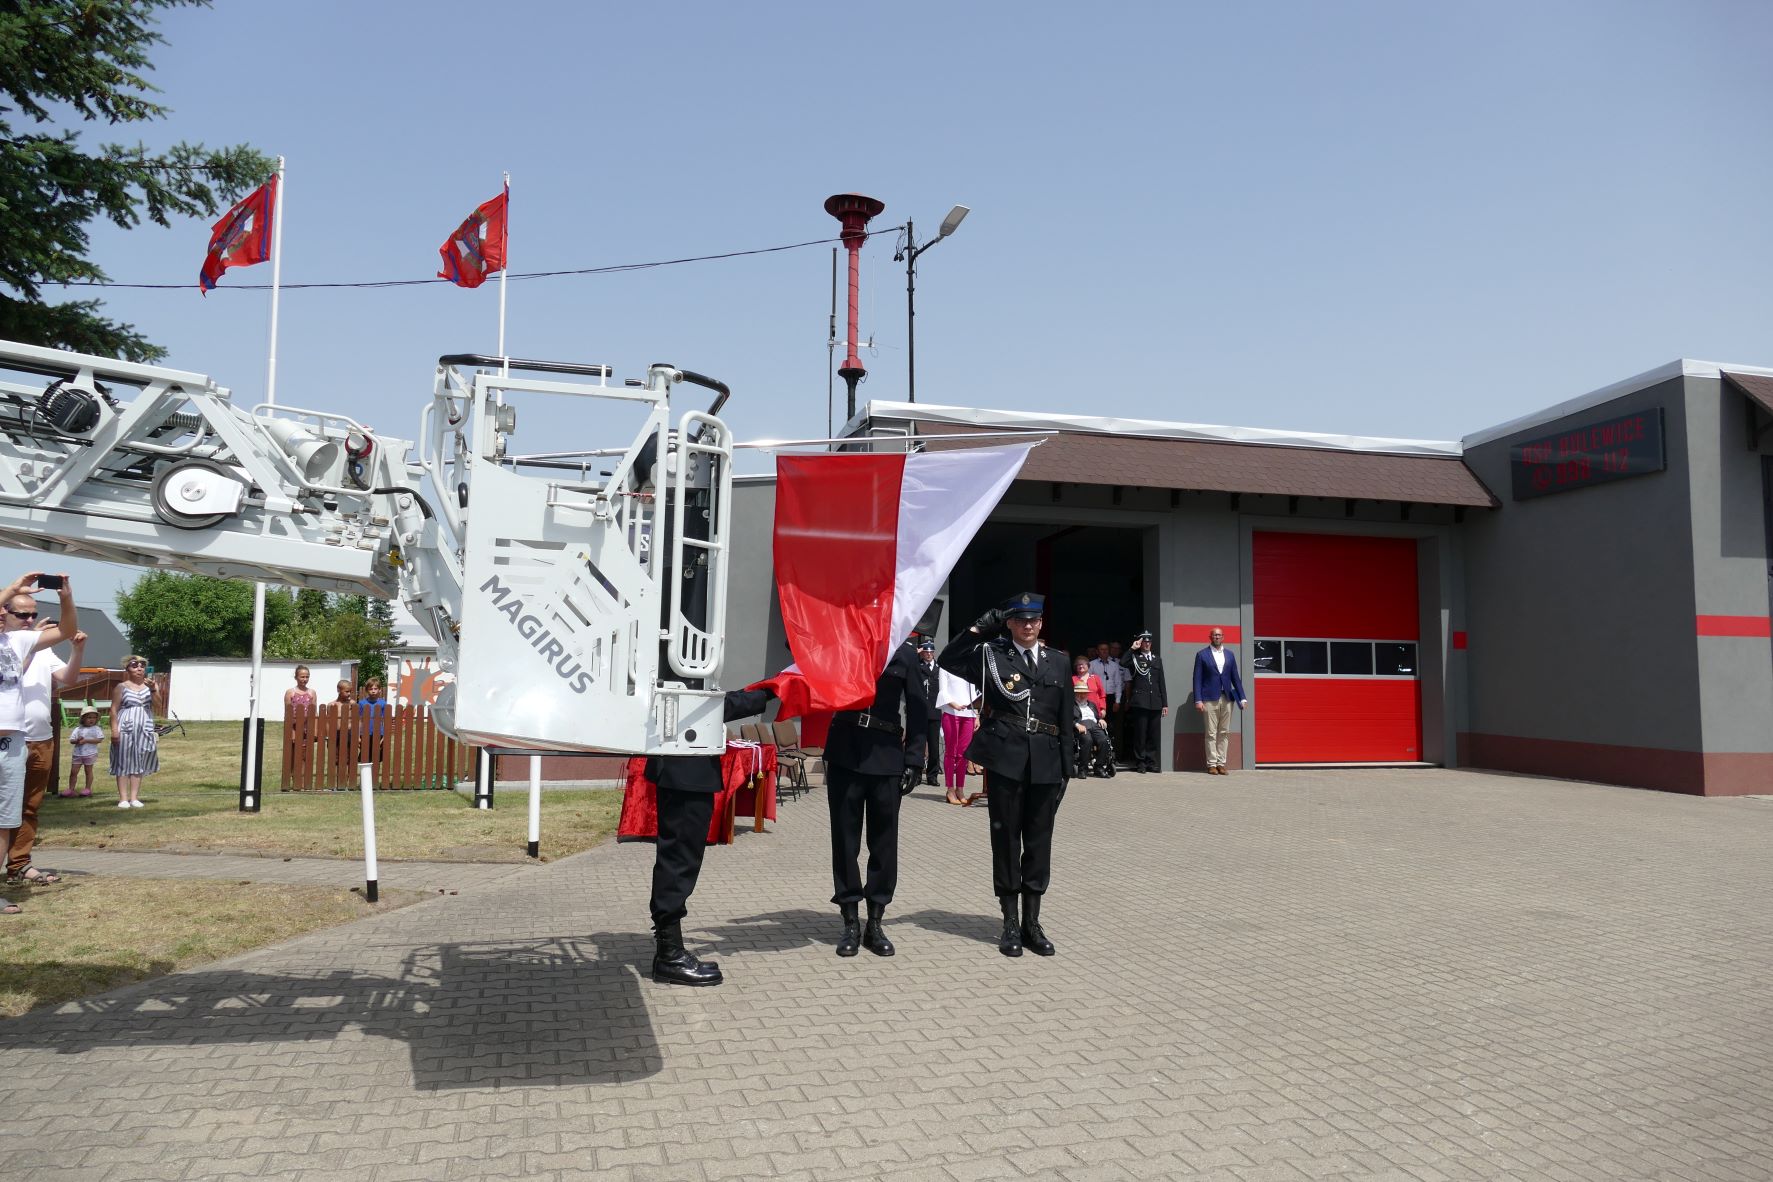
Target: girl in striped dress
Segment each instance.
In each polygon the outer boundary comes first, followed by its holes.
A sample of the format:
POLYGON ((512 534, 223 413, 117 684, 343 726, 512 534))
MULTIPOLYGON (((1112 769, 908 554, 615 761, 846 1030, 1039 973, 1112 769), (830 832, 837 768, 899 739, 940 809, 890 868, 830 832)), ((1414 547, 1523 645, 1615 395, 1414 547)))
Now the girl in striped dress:
POLYGON ((127 659, 125 667, 129 680, 119 685, 113 697, 111 720, 110 773, 117 778, 120 808, 144 808, 139 798, 142 777, 158 771, 157 742, 153 710, 157 687, 146 681, 146 663, 143 657, 132 655, 127 659))

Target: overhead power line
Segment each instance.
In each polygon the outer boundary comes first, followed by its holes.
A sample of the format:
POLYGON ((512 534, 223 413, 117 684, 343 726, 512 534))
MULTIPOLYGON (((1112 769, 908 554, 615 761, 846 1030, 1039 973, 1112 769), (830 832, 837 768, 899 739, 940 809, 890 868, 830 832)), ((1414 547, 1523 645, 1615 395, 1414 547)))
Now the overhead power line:
MULTIPOLYGON (((841 242, 840 237, 829 237, 784 245, 646 262, 573 269, 518 273, 511 273, 507 279, 514 281, 629 272, 683 264, 722 260, 789 251, 841 242)), ((315 289, 377 289, 451 283, 447 278, 434 278, 347 282, 283 283, 282 290, 315 289)), ((195 281, 182 283, 125 283, 105 281, 45 281, 44 286, 79 287, 148 290, 179 290, 196 287, 195 281)), ((214 291, 270 290, 270 284, 224 284, 214 291)), ((895 231, 903 227, 889 227, 872 234, 895 231)))

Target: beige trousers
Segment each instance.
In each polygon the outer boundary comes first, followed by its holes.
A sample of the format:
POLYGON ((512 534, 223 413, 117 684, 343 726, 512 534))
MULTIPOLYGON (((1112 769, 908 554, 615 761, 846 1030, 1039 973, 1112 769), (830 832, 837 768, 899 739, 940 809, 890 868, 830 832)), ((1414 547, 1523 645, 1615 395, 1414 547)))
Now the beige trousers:
POLYGON ((1209 767, 1224 767, 1226 762, 1233 706, 1232 702, 1222 697, 1219 701, 1206 703, 1204 712, 1205 728, 1206 759, 1209 767))

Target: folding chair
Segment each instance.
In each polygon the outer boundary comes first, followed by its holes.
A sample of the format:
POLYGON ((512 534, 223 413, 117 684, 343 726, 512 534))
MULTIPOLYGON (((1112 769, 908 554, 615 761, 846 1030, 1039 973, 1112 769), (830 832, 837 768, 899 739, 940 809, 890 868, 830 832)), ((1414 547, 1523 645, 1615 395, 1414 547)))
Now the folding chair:
POLYGON ((807 775, 807 764, 812 757, 798 747, 798 737, 794 724, 790 721, 779 721, 770 724, 770 733, 777 749, 778 769, 786 777, 779 777, 778 790, 786 789, 798 795, 809 790, 807 775))

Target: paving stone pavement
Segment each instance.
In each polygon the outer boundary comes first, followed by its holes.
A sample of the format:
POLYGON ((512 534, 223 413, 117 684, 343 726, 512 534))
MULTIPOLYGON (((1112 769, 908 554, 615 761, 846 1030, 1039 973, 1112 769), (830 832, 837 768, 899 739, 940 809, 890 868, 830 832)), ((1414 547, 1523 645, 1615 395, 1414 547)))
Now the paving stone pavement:
POLYGON ((817 795, 783 805, 778 828, 711 851, 689 924, 695 946, 720 957, 729 984, 701 991, 656 985, 644 977, 649 846, 612 844, 490 885, 0 1026, 0 1169, 12 1180, 317 1179, 991 1179, 1765 1179, 1773 1175, 1773 863, 1773 805, 1432 769, 1126 777, 1076 784, 1060 810, 1054 885, 1043 914, 1057 958, 998 956, 984 809, 954 810, 925 788, 905 802, 900 895, 888 918, 898 957, 833 958, 825 805, 817 795))
MULTIPOLYGON (((357 886, 364 884, 364 862, 357 860, 239 856, 200 853, 186 854, 78 849, 44 850, 42 864, 70 876, 83 875, 183 879, 211 879, 294 885, 357 886)), ((533 869, 528 863, 489 864, 441 863, 380 859, 378 865, 378 884, 384 889, 469 891, 481 889, 533 869)))

